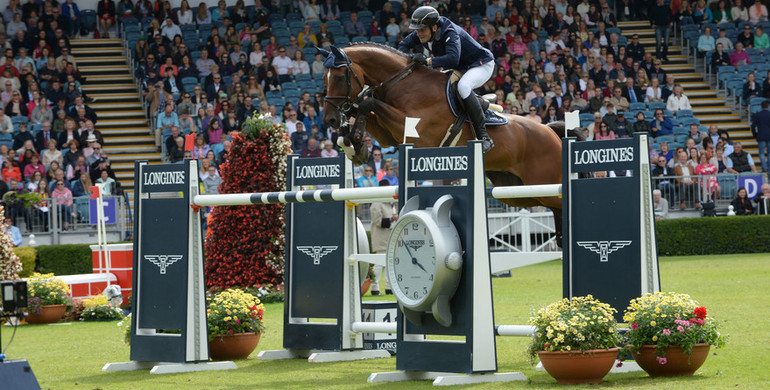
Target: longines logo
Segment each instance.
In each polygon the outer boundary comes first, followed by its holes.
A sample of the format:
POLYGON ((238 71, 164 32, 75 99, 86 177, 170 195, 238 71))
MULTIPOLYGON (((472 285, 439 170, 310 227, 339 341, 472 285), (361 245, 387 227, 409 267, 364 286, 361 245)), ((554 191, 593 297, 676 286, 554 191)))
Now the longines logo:
POLYGON ((313 265, 320 265, 320 259, 324 256, 336 250, 339 246, 297 246, 297 250, 309 256, 313 259, 313 265))
POLYGON ((183 258, 183 255, 144 255, 145 259, 156 265, 160 268, 160 274, 166 274, 167 267, 168 267, 179 260, 183 258))
POLYGON ((576 242, 578 245, 595 253, 599 254, 600 262, 608 262, 608 258, 609 254, 630 245, 633 241, 628 240, 626 241, 584 241, 576 242))
POLYGON ((425 245, 425 240, 407 240, 409 241, 404 241, 404 245, 405 245, 411 248, 416 251, 425 245))
POLYGON ((163 185, 180 184, 184 184, 184 171, 171 171, 169 172, 143 172, 143 185, 163 185))

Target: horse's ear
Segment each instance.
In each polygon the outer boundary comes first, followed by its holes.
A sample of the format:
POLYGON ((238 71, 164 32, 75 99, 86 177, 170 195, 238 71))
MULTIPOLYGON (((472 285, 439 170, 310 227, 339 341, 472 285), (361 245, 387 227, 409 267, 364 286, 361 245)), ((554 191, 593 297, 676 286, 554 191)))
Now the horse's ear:
POLYGON ((344 58, 346 57, 342 52, 341 50, 334 46, 330 46, 331 53, 337 58, 344 58))
POLYGON ((317 51, 317 53, 319 53, 321 54, 323 58, 327 58, 329 56, 330 52, 327 50, 323 49, 319 47, 316 47, 317 51))

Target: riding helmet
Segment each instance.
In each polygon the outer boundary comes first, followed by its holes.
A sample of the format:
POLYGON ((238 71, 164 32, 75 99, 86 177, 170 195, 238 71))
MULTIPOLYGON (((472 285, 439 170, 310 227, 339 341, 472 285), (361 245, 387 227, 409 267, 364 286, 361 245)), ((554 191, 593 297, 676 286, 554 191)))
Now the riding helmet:
POLYGON ((427 27, 431 27, 439 21, 439 15, 438 11, 434 8, 430 6, 421 6, 416 9, 413 13, 411 17, 409 28, 415 30, 427 27))

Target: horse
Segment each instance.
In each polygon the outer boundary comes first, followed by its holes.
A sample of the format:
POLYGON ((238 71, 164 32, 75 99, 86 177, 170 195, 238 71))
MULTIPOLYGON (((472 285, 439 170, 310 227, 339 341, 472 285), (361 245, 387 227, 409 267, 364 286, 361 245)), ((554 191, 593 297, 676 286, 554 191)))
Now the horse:
MULTIPOLYGON (((366 164, 369 158, 368 148, 362 142, 366 131, 384 147, 397 146, 404 137, 405 117, 421 118, 417 126, 419 138, 408 138, 417 147, 437 147, 446 143, 447 132, 455 120, 447 101, 446 88, 449 75, 412 62, 411 57, 391 47, 369 42, 364 42, 341 49, 332 46, 329 51, 319 49, 326 58, 324 81, 325 91, 323 120, 328 126, 340 129, 338 143, 355 164, 366 164)), ((564 122, 556 122, 544 125, 517 115, 501 114, 508 119, 508 124, 488 127, 488 132, 496 146, 485 154, 485 173, 494 186, 562 184, 562 143, 560 135, 564 135, 564 122)), ((513 207, 544 206, 552 210, 556 229, 557 243, 561 243, 562 205, 560 196, 535 198, 507 199, 501 201, 513 207)), ((463 145, 475 139, 472 126, 466 122, 453 145, 463 145)))

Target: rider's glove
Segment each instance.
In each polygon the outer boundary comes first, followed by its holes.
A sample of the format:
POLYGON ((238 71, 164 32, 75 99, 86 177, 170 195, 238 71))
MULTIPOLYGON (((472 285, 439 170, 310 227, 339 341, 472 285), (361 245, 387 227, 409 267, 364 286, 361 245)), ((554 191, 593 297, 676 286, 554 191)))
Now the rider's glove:
POLYGON ((415 53, 412 58, 415 63, 427 66, 428 64, 428 58, 422 53, 415 53))

